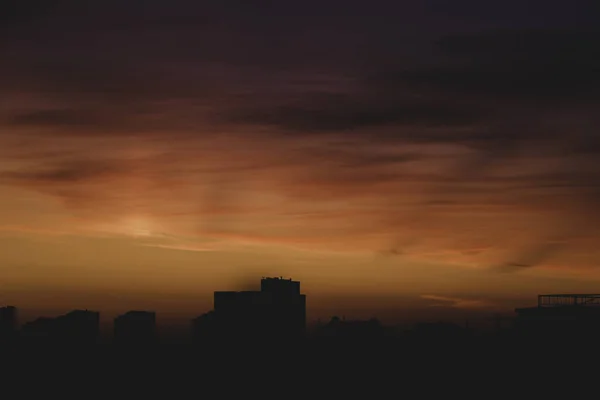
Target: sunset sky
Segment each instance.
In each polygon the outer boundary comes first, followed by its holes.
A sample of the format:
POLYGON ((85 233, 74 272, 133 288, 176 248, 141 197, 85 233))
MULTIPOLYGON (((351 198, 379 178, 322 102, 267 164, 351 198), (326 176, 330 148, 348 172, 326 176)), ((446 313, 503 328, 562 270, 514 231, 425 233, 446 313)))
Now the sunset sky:
POLYGON ((152 309, 169 316, 187 318, 211 309, 213 291, 256 287, 262 275, 284 276, 300 280, 309 302, 309 320, 339 314, 360 318, 375 315, 392 322, 417 315, 435 319, 461 312, 492 313, 535 302, 538 292, 600 292, 600 31, 594 29, 598 6, 592 1, 373 0, 236 1, 232 0, 3 0, 0 9, 0 304, 16 304, 25 316, 62 313, 74 308, 98 309, 107 318, 130 309, 152 309))

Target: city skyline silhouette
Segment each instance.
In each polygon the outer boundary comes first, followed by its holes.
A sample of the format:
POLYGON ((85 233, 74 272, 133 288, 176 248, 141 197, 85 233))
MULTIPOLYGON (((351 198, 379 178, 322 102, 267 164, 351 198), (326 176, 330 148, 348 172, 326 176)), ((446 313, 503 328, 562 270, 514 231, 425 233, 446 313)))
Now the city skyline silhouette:
MULTIPOLYGON (((504 325, 499 317, 494 330, 474 329, 467 320, 464 325, 440 321, 421 322, 405 330, 397 330, 373 318, 358 320, 335 316, 311 329, 306 329, 305 295, 301 294, 300 282, 280 277, 263 277, 259 291, 214 291, 214 309, 190 321, 189 332, 165 337, 156 330, 157 315, 153 311, 132 310, 114 318, 114 336, 108 340, 100 332, 99 313, 91 310, 74 310, 53 318, 41 317, 20 325, 16 307, 0 307, 0 346, 4 365, 12 365, 11 374, 20 372, 14 365, 26 365, 28 376, 43 379, 56 375, 56 382, 66 375, 79 378, 79 384, 102 377, 104 383, 96 389, 101 392, 115 389, 155 394, 158 388, 168 388, 169 393, 189 390, 198 384, 197 376, 190 381, 182 379, 191 374, 201 374, 200 380, 229 378, 242 382, 246 379, 257 379, 267 373, 272 378, 282 375, 280 383, 297 378, 292 371, 301 370, 303 384, 295 390, 323 389, 322 378, 360 381, 351 385, 353 394, 364 384, 381 380, 382 375, 400 373, 406 379, 418 379, 424 375, 438 379, 459 379, 464 373, 487 380, 482 369, 492 368, 499 363, 525 363, 514 367, 515 374, 543 369, 550 349, 550 358, 600 354, 600 294, 561 294, 539 295, 537 305, 515 309, 515 316, 504 325), (392 364, 400 358, 404 362, 399 365, 392 364)), ((372 394, 386 391, 391 382, 382 382, 367 389, 372 394)), ((348 390, 343 386, 335 389, 338 394, 348 390)), ((550 387, 537 385, 538 393, 550 387)), ((562 379, 570 379, 571 375, 562 373, 562 379)), ((48 387, 33 390, 48 392, 48 387)), ((237 393, 245 389, 231 387, 237 393)), ((442 389, 432 388, 435 393, 442 389)))
MULTIPOLYGON (((505 331, 514 332, 521 337, 540 335, 551 337, 567 337, 576 336, 583 340, 595 339, 600 330, 600 294, 553 294, 537 295, 537 306, 515 308, 513 316, 489 315, 495 322, 493 329, 474 328, 466 319, 463 325, 441 320, 435 321, 422 319, 409 329, 399 330, 394 326, 382 324, 376 316, 366 319, 348 319, 344 316, 332 315, 328 321, 319 321, 311 327, 307 326, 306 305, 306 295, 301 294, 301 283, 290 278, 278 277, 263 277, 260 281, 260 291, 215 291, 213 309, 200 314, 189 321, 188 332, 181 332, 170 338, 190 343, 205 344, 223 341, 229 342, 284 341, 292 346, 295 341, 315 337, 332 338, 338 340, 362 341, 388 337, 426 338, 430 336, 435 340, 454 340, 471 333, 498 334, 505 331)), ((17 306, 2 306, 0 310, 0 336, 5 345, 18 338, 30 343, 97 344, 108 338, 121 348, 133 348, 156 345, 167 338, 157 332, 157 313, 151 310, 130 310, 114 318, 111 336, 100 330, 100 313, 94 310, 74 309, 65 314, 52 317, 44 316, 28 321, 20 321, 17 306)))
POLYGON ((248 1, 242 0, 1 0, 0 7, 0 360, 6 397, 180 398, 189 396, 339 398, 550 397, 567 385, 571 397, 588 382, 593 369, 583 366, 600 351, 600 155, 600 10, 597 0, 373 0, 248 1))

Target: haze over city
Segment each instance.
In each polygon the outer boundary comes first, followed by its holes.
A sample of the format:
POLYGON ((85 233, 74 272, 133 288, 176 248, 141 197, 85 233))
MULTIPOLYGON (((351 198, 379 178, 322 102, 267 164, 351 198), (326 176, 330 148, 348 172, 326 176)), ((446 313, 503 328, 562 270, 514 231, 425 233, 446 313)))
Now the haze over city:
POLYGON ((213 291, 253 289, 262 276, 290 276, 302 282, 310 320, 338 315, 360 318, 376 316, 389 323, 425 318, 466 318, 510 311, 544 292, 597 292, 600 286, 599 167, 600 34, 593 18, 599 7, 593 2, 505 1, 494 4, 471 0, 246 2, 173 0, 33 1, 8 0, 0 18, 0 304, 16 304, 24 317, 59 314, 76 307, 99 310, 104 319, 132 309, 151 309, 168 318, 185 320, 211 309, 213 291))

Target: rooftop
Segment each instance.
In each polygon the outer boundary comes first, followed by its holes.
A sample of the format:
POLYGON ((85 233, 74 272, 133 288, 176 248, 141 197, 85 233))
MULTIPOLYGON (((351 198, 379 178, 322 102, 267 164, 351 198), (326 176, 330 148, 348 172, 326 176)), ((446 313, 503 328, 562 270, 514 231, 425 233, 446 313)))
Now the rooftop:
POLYGON ((600 294, 546 294, 544 295, 538 295, 538 307, 546 307, 569 306, 600 306, 600 294))

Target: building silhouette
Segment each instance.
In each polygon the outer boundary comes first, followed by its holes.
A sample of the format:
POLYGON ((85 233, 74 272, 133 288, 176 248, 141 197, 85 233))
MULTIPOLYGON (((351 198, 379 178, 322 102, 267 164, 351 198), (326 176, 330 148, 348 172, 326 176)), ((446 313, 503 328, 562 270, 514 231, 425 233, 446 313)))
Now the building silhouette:
POLYGON ((262 278, 260 291, 214 291, 214 310, 197 318, 192 321, 192 328, 196 338, 217 337, 221 340, 233 339, 237 340, 280 339, 297 339, 304 336, 306 328, 306 296, 300 292, 300 282, 281 278, 262 278))
POLYGON ((154 342, 156 338, 156 313, 148 311, 131 311, 119 316, 114 319, 114 335, 115 343, 129 345, 148 344, 154 342))
POLYGON ((14 338, 17 332, 18 328, 18 322, 17 311, 16 307, 12 306, 8 306, 0 308, 0 341, 10 340, 14 338))
POLYGON ((438 344, 451 342, 456 344, 470 338, 470 329, 451 322, 437 321, 439 322, 425 322, 416 324, 410 332, 410 336, 413 341, 425 342, 429 344, 438 344))
POLYGON ((59 342, 65 344, 95 344, 99 337, 99 312, 84 310, 74 310, 66 314, 54 318, 42 317, 30 322, 24 324, 21 330, 24 338, 31 340, 43 342, 59 342))
POLYGON ((217 320, 215 311, 212 310, 193 319, 191 323, 192 335, 193 338, 209 346, 213 341, 219 337, 219 332, 217 320))
POLYGON ((366 320, 348 320, 334 316, 328 323, 320 327, 317 332, 317 337, 327 338, 361 340, 371 340, 383 337, 385 334, 385 330, 382 324, 377 319, 373 318, 366 320))
POLYGON ((550 294, 548 295, 538 295, 538 306, 514 309, 517 314, 515 322, 515 329, 520 336, 540 341, 545 339, 568 338, 586 339, 599 337, 600 331, 600 294, 550 294))

